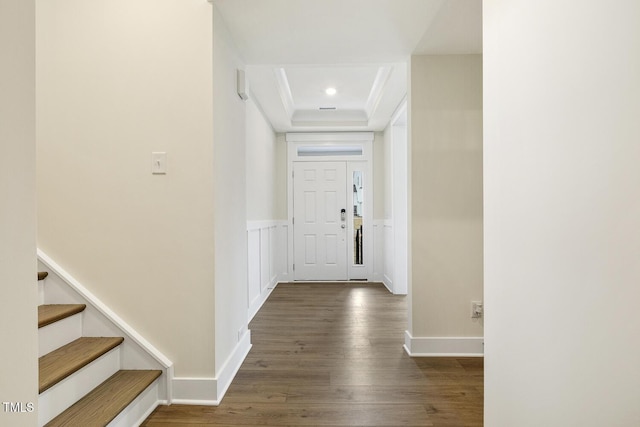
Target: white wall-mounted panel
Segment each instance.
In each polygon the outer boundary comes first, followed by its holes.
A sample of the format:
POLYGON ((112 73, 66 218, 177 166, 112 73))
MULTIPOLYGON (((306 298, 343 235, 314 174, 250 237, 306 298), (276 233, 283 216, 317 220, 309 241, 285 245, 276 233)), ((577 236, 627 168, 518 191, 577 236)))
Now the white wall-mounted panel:
POLYGON ((247 275, 248 279, 248 301, 249 307, 260 297, 261 293, 260 272, 261 274, 261 258, 260 229, 252 229, 247 231, 248 260, 254 261, 252 262, 248 262, 248 270, 247 275))
POLYGON ((255 315, 279 281, 285 281, 289 279, 288 264, 287 234, 288 224, 284 221, 252 221, 247 223, 247 244, 250 249, 248 253, 248 276, 247 287, 251 298, 248 302, 249 321, 255 315))
POLYGON ((269 227, 269 246, 265 249, 268 251, 269 265, 269 283, 276 283, 278 275, 278 258, 283 256, 277 253, 279 240, 278 237, 278 229, 277 225, 273 225, 275 226, 269 227))
POLYGON ((373 225, 374 251, 374 259, 372 273, 372 280, 381 282, 383 281, 384 267, 384 249, 383 226, 383 220, 375 220, 373 225))
POLYGON ((391 289, 394 294, 398 293, 396 288, 394 266, 395 254, 394 229, 392 225, 387 222, 384 223, 382 232, 384 244, 383 255, 383 279, 385 284, 391 289))
POLYGON ((271 227, 267 228, 260 229, 260 279, 261 287, 260 292, 263 293, 267 288, 270 284, 271 280, 270 267, 271 269, 271 242, 270 233, 271 227))

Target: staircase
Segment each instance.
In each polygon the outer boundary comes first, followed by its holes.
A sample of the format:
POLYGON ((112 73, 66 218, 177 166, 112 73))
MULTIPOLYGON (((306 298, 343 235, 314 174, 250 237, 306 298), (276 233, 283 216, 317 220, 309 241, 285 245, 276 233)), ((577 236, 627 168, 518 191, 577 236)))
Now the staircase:
POLYGON ((159 379, 164 372, 159 369, 148 369, 140 370, 122 369, 125 338, 121 337, 83 336, 87 304, 45 304, 47 271, 38 273, 40 302, 38 309, 39 371, 38 426, 80 426, 84 427, 103 426, 136 426, 161 402, 159 394, 162 387, 159 379))

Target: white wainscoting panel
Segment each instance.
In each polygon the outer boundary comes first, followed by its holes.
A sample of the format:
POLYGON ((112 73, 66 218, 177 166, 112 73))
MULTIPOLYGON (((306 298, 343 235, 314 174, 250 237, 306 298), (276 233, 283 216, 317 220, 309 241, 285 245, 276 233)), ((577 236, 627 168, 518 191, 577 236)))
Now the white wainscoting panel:
POLYGON ((395 294, 396 290, 394 286, 394 253, 395 255, 394 246, 394 238, 392 222, 391 220, 385 220, 383 226, 383 239, 384 243, 383 254, 383 264, 384 268, 383 273, 383 282, 388 289, 395 294))
POLYGON ((373 227, 374 252, 373 267, 372 271, 373 275, 372 280, 378 282, 383 282, 384 268, 384 237, 383 228, 384 220, 374 220, 373 227))
POLYGON ((284 220, 273 220, 271 221, 248 221, 247 226, 248 270, 248 301, 249 321, 253 318, 278 282, 288 280, 288 223, 284 220))
POLYGON ((395 293, 393 285, 393 258, 394 254, 393 243, 393 229, 391 220, 375 220, 373 233, 374 237, 374 259, 373 280, 381 282, 387 287, 390 292, 395 293))
POLYGON ((386 220, 378 219, 373 222, 373 241, 374 247, 373 270, 373 280, 377 282, 382 282, 391 293, 396 293, 396 289, 394 289, 393 278, 394 257, 395 253, 393 247, 394 240, 393 229, 393 220, 386 220))
MULTIPOLYGON (((275 285, 271 281, 272 276, 271 273, 272 266, 271 259, 274 256, 271 244, 271 240, 272 230, 276 229, 275 225, 260 229, 260 274, 261 294, 265 292, 269 286, 275 285)), ((274 230, 273 234, 275 234, 274 230)))
POLYGON ((261 255, 261 249, 260 238, 261 236, 260 229, 250 229, 247 231, 248 263, 247 285, 248 287, 248 306, 249 308, 256 304, 261 294, 261 267, 260 263, 261 255))
POLYGON ((276 250, 270 250, 269 258, 270 262, 269 279, 269 283, 277 283, 279 273, 277 261, 278 255, 276 252, 279 248, 278 243, 278 233, 281 233, 276 225, 275 227, 269 227, 269 235, 270 247, 276 250))
POLYGON ((292 271, 288 270, 293 263, 290 257, 290 253, 289 242, 291 241, 289 235, 289 223, 286 221, 279 221, 276 236, 276 243, 277 253, 274 262, 276 266, 276 274, 277 272, 276 282, 286 282, 292 280, 292 271))

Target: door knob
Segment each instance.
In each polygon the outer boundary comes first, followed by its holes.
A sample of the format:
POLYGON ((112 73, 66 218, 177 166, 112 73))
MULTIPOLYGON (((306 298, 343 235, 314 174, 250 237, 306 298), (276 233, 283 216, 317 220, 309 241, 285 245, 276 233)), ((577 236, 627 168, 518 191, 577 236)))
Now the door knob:
POLYGON ((347 225, 343 224, 341 226, 342 229, 346 228, 346 226, 347 225))

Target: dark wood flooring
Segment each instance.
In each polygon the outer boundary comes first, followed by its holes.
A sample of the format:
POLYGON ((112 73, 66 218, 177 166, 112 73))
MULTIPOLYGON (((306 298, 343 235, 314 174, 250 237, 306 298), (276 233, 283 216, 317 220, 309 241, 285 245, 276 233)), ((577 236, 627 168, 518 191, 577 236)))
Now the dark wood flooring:
POLYGON ((391 295, 381 284, 359 283, 296 283, 279 285, 250 324, 253 348, 235 378, 221 404, 217 407, 176 405, 159 407, 142 425, 150 427, 206 425, 211 426, 311 426, 483 426, 483 358, 410 358, 402 348, 407 321, 406 297, 391 295))

